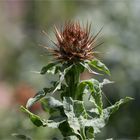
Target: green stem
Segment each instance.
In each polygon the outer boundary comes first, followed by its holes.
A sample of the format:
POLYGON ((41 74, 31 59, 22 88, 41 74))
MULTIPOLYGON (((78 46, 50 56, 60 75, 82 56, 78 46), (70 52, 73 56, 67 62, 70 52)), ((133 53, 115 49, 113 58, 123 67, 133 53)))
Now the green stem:
POLYGON ((84 128, 81 128, 80 132, 82 136, 82 140, 86 140, 86 138, 84 128))
MULTIPOLYGON (((77 93, 77 89, 80 82, 80 74, 84 71, 80 69, 79 66, 80 65, 75 64, 71 64, 73 65, 71 69, 66 73, 65 77, 65 81, 67 85, 66 91, 63 93, 63 96, 67 96, 72 98, 74 100, 78 100, 78 97, 76 91, 77 93)), ((86 140, 85 133, 83 128, 81 128, 79 133, 81 134, 79 135, 75 135, 77 136, 79 140, 86 140)), ((66 133, 66 136, 69 136, 69 134, 67 135, 66 133)))
POLYGON ((72 69, 66 74, 65 79, 66 82, 68 86, 66 93, 67 91, 67 96, 72 97, 74 99, 76 99, 76 95, 77 87, 80 81, 80 73, 76 65, 73 65, 72 69))

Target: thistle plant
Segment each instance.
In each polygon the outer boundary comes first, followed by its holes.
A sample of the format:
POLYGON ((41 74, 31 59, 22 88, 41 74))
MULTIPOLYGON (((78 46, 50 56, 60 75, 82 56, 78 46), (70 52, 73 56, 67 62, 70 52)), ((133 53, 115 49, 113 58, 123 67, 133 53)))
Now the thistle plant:
POLYGON ((21 106, 23 112, 27 113, 32 123, 39 127, 41 126, 45 127, 58 128, 61 132, 65 140, 92 140, 96 139, 96 134, 100 132, 101 128, 103 128, 107 123, 110 116, 119 109, 119 107, 132 99, 133 98, 128 97, 121 99, 113 105, 108 107, 104 108, 102 99, 103 93, 102 89, 105 84, 113 83, 107 79, 105 79, 101 82, 93 78, 85 80, 80 80, 80 75, 86 70, 90 73, 92 73, 100 76, 104 73, 110 76, 110 71, 97 57, 96 53, 95 48, 101 44, 96 44, 97 37, 100 31, 94 36, 90 34, 91 27, 87 23, 86 27, 82 27, 79 22, 67 22, 64 27, 64 28, 60 30, 55 27, 55 35, 57 40, 56 42, 52 41, 55 47, 53 48, 47 48, 54 58, 53 62, 48 64, 42 68, 40 74, 45 75, 43 74, 49 73, 53 75, 58 75, 59 78, 55 81, 51 81, 51 87, 46 87, 37 93, 34 97, 29 99, 25 107, 21 106), (39 116, 31 112, 30 111, 30 107, 37 102, 41 102, 42 108, 45 112, 49 113, 49 118, 43 119, 39 116), (90 107, 85 106, 87 102, 83 99, 84 95, 88 97, 88 102, 90 103, 90 107), (58 94, 60 97, 59 101, 53 97, 54 94, 58 94))

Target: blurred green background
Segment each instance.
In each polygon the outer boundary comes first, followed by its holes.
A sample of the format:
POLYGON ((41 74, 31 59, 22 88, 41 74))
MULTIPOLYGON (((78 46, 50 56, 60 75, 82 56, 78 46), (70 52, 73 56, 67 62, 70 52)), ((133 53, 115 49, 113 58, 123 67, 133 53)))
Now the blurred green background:
MULTIPOLYGON (((123 97, 128 96, 134 97, 135 100, 121 108, 117 113, 112 116, 110 121, 98 136, 97 139, 104 140, 107 138, 113 138, 116 140, 120 138, 123 140, 136 139, 140 138, 140 0, 72 0, 0 0, 0 104, 0 140, 13 140, 17 139, 10 135, 14 133, 26 134, 36 140, 54 140, 57 138, 62 139, 61 134, 57 130, 45 128, 36 128, 23 113, 20 112, 19 107, 21 104, 25 104, 26 100, 45 86, 47 86, 52 77, 48 75, 44 77, 37 73, 36 71, 40 71, 41 67, 50 61, 50 59, 45 49, 40 45, 46 45, 50 46, 52 45, 47 36, 42 33, 42 30, 46 31, 52 39, 56 40, 53 33, 53 28, 54 24, 60 27, 68 20, 80 21, 82 24, 86 24, 87 21, 92 23, 91 33, 96 34, 103 25, 104 27, 100 36, 105 42, 102 46, 97 49, 103 52, 101 59, 110 69, 112 74, 109 78, 115 82, 115 84, 106 86, 103 91, 112 103, 113 103, 123 97)), ((48 116, 41 111, 39 105, 35 105, 33 110, 41 113, 44 118, 48 116)), ((105 99, 105 104, 109 106, 109 104, 105 99)))

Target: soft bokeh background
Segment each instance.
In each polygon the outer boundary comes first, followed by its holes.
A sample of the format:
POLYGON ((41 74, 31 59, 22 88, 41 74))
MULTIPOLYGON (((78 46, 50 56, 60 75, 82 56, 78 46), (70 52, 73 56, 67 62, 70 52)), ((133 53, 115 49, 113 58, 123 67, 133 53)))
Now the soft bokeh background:
MULTIPOLYGON (((113 103, 123 97, 128 96, 134 97, 135 100, 121 108, 119 112, 112 116, 110 121, 108 124, 99 135, 97 139, 102 140, 113 137, 113 138, 117 139, 121 138, 126 140, 130 139, 134 140, 140 138, 140 0, 81 0, 83 1, 77 0, 0 0, 0 121, 0 140, 16 140, 10 134, 15 133, 26 134, 36 140, 49 140, 58 138, 62 139, 59 131, 53 129, 43 128, 36 128, 23 113, 19 112, 19 106, 25 103, 27 99, 35 94, 39 90, 48 84, 52 77, 48 76, 45 77, 33 71, 40 71, 41 67, 50 61, 47 52, 39 45, 52 45, 48 38, 42 32, 44 29, 54 40, 53 29, 53 25, 61 26, 67 19, 78 20, 83 24, 88 22, 92 22, 92 27, 91 31, 94 35, 103 25, 104 27, 101 34, 105 43, 98 49, 104 54, 101 58, 111 70, 112 76, 109 78, 115 82, 115 84, 106 86, 104 89, 105 94, 109 99, 113 103)), ((40 105, 36 105, 32 110, 40 111, 40 105)), ((106 101, 105 101, 106 105, 110 104, 106 101)), ((42 113, 41 111, 42 116, 47 117, 42 113)))

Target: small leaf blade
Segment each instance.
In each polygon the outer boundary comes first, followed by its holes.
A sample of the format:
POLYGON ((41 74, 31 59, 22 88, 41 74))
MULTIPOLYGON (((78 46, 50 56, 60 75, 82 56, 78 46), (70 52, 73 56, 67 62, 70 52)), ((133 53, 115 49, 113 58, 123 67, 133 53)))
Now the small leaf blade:
POLYGON ((55 88, 52 93, 54 93, 61 88, 62 83, 65 77, 65 76, 69 70, 73 67, 73 65, 69 65, 71 66, 65 68, 63 72, 60 72, 60 76, 59 80, 56 84, 55 88))
POLYGON ((102 71, 109 75, 110 75, 110 71, 109 70, 106 66, 106 65, 101 62, 100 60, 96 59, 93 60, 88 62, 89 65, 94 68, 99 69, 97 70, 102 71))
POLYGON ((56 61, 58 62, 50 63, 42 68, 40 74, 44 75, 45 74, 48 72, 52 73, 50 72, 55 70, 52 69, 60 62, 56 61))
POLYGON ((49 90, 51 89, 48 89, 44 88, 43 90, 38 92, 33 98, 29 98, 26 104, 26 108, 28 109, 39 100, 46 96, 47 92, 51 92, 49 90))
POLYGON ((88 73, 91 73, 97 75, 103 75, 101 74, 96 72, 91 69, 88 63, 84 62, 84 63, 81 62, 80 64, 86 69, 90 72, 88 73))
POLYGON ((44 128, 47 124, 46 121, 42 119, 38 116, 34 114, 24 107, 22 106, 19 108, 21 108, 21 112, 22 111, 29 115, 29 117, 33 124, 37 126, 38 127, 43 126, 44 128))
POLYGON ((60 101, 55 99, 56 98, 50 97, 45 97, 45 98, 41 100, 41 104, 42 104, 44 110, 47 111, 50 109, 61 109, 63 105, 60 101))

